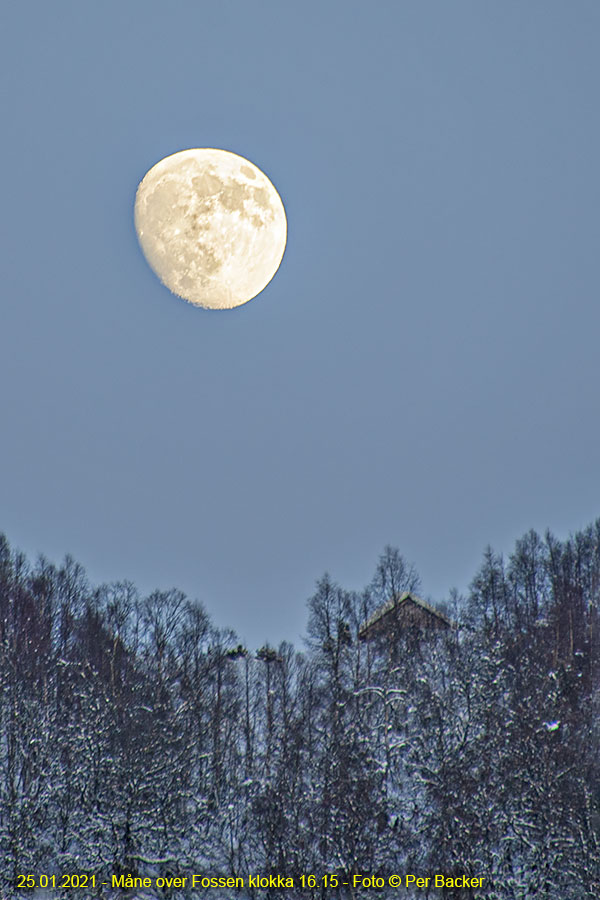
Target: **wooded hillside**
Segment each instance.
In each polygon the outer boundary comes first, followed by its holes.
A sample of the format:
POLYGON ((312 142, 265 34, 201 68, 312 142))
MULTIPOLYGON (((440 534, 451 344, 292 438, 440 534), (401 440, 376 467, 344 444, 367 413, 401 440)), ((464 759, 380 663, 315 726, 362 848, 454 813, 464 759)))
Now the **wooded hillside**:
POLYGON ((600 893, 600 520, 565 542, 531 532, 518 541, 508 561, 489 550, 466 598, 451 596, 443 610, 454 627, 424 633, 411 628, 390 643, 357 639, 362 626, 395 592, 419 590, 419 576, 397 551, 386 547, 372 581, 362 594, 348 592, 325 575, 308 604, 307 649, 300 654, 290 643, 255 649, 241 647, 235 633, 213 626, 201 605, 175 590, 140 597, 131 583, 90 586, 81 567, 69 558, 59 567, 43 559, 32 565, 0 539, 0 866, 3 890, 10 895, 18 873, 73 871, 137 873, 194 870, 213 874, 371 872, 451 872, 486 876, 490 898, 544 897, 553 900, 596 900, 600 893))

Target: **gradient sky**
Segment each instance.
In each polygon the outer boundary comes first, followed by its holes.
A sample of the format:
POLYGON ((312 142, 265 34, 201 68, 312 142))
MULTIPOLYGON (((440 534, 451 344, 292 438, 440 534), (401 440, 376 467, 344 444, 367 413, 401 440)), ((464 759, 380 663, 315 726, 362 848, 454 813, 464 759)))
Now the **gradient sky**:
POLYGON ((564 536, 600 515, 599 164, 600 4, 596 1, 404 2, 241 0, 106 0, 102 3, 22 1, 2 4, 0 31, 3 100, 0 349, 0 530, 31 558, 41 553, 58 562, 70 552, 96 582, 130 578, 143 590, 178 587, 203 601, 216 625, 235 627, 250 646, 300 637, 307 619, 305 602, 325 569, 349 589, 367 584, 385 544, 396 545, 421 573, 425 597, 442 601, 452 586, 465 591, 488 543, 504 553, 530 527, 564 536), (266 172, 280 192, 288 215, 288 246, 279 273, 261 295, 235 311, 213 312, 191 307, 168 292, 149 269, 137 245, 132 216, 136 186, 153 163, 177 150, 207 145, 243 154, 266 172))

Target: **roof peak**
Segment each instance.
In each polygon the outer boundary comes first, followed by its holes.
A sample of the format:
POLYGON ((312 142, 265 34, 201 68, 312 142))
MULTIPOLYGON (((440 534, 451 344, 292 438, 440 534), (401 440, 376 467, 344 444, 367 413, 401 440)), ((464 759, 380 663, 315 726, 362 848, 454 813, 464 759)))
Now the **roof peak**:
POLYGON ((445 614, 440 611, 411 591, 397 591, 389 599, 377 609, 374 612, 360 628, 360 634, 364 634, 378 621, 394 609, 407 602, 412 603, 444 622, 446 625, 450 626, 451 622, 445 614))

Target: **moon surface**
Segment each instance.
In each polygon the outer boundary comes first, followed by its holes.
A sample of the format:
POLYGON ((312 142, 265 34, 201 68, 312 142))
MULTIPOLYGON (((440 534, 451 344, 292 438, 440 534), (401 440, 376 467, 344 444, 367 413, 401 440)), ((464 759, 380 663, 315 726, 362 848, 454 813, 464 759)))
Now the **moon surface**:
POLYGON ((204 148, 180 151, 163 159, 151 168, 138 186, 135 202, 134 219, 138 240, 148 263, 162 282, 175 294, 197 306, 214 309, 228 309, 242 305, 260 293, 275 275, 284 253, 287 233, 287 222, 283 204, 274 186, 263 172, 247 159, 226 150, 204 148))

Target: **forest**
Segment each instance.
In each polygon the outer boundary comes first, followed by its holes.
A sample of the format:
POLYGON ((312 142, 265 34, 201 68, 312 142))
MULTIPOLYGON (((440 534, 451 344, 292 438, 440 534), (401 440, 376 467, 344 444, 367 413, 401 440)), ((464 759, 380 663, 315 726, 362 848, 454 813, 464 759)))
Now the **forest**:
MULTIPOLYGON (((243 648, 235 632, 213 625, 202 605, 175 589, 141 596, 129 581, 91 586, 81 566, 68 556, 60 566, 41 558, 32 563, 0 537, 0 848, 2 897, 26 897, 15 888, 22 873, 154 874, 195 872, 224 876, 415 872, 485 876, 485 891, 449 888, 368 893, 386 897, 484 897, 490 900, 596 900, 600 894, 600 519, 565 540, 531 531, 517 541, 508 559, 488 549, 465 597, 451 592, 441 610, 452 625, 435 631, 414 626, 370 640, 361 639, 361 627, 382 604, 403 591, 421 593, 419 574, 397 549, 385 547, 370 584, 361 592, 348 591, 325 574, 308 603, 306 638, 301 651, 285 641, 279 647, 243 648)), ((296 894, 305 897, 351 897, 365 894, 318 885, 296 894)), ((236 893, 214 889, 169 894, 173 897, 236 897, 236 893)), ((284 897, 281 889, 247 890, 245 896, 284 897)), ((94 892, 57 890, 52 896, 93 896, 94 892)))

